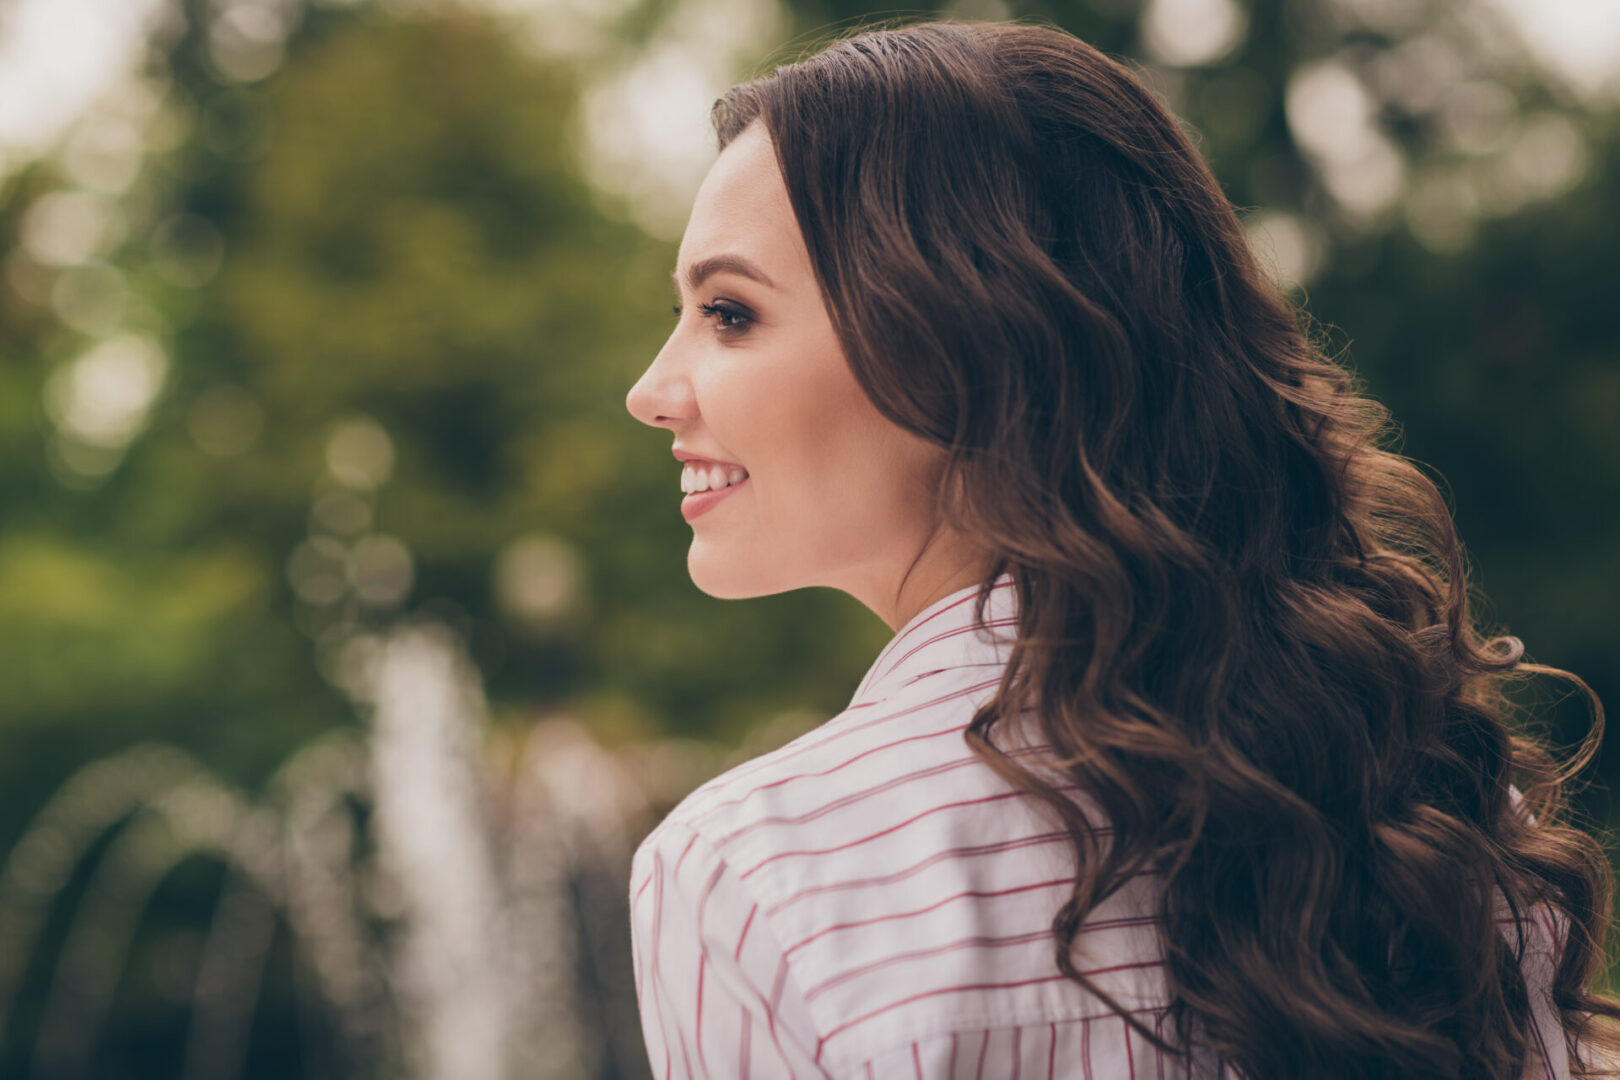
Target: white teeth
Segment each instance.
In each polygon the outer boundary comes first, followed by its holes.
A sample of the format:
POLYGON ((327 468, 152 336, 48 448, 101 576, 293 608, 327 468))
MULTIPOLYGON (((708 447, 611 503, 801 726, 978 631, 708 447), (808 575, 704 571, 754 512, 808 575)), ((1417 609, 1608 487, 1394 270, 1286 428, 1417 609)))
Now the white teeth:
POLYGON ((728 473, 725 467, 718 465, 702 466, 689 463, 683 467, 681 479, 681 490, 687 494, 719 489, 740 482, 749 475, 744 468, 732 466, 728 473))

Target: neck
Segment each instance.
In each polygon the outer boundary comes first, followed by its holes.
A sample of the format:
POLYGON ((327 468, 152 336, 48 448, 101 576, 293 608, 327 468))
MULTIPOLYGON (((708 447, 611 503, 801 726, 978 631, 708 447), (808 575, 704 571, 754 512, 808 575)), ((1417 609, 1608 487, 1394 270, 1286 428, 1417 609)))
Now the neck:
MULTIPOLYGON (((989 572, 990 560, 957 537, 942 532, 927 544, 903 581, 893 577, 876 583, 870 594, 857 597, 877 614, 892 631, 898 631, 917 614, 941 598, 985 579, 989 572)), ((906 574, 903 565, 892 573, 906 574)))

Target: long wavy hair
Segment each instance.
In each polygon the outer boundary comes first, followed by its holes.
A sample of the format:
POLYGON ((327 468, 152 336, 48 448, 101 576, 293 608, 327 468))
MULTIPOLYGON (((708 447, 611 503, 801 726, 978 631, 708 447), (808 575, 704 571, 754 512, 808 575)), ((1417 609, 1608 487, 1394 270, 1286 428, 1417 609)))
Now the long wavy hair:
POLYGON ((1255 264, 1235 210, 1173 115, 1125 66, 1050 24, 945 20, 858 27, 820 50, 727 91, 711 114, 722 148, 756 118, 767 126, 828 312, 857 381, 886 418, 946 450, 937 516, 994 555, 985 585, 1010 570, 1020 606, 1017 642, 997 693, 975 713, 964 738, 992 768, 1062 816, 1079 862, 1072 893, 1052 920, 1058 969, 1118 1009, 1073 963, 1072 942, 1086 914, 1139 871, 1163 876, 1162 929, 1176 1045, 1124 1014, 1144 1038, 1175 1055, 1196 1035, 1249 1080, 1295 1077, 1519 1078, 1533 1038, 1522 925, 1511 941, 1497 920, 1538 917, 1557 950, 1552 990, 1576 1076, 1606 1075, 1583 1052, 1620 1050, 1620 1001, 1599 993, 1615 881, 1601 842, 1571 823, 1565 785, 1598 751, 1603 705, 1578 676, 1525 660, 1519 638, 1481 636, 1470 613, 1468 567, 1442 493, 1410 460, 1385 447, 1396 428, 1353 373, 1326 355, 1304 313, 1255 264), (1562 770, 1549 746, 1524 732, 1508 684, 1538 672, 1572 679, 1591 700, 1595 723, 1576 757, 1562 770), (1046 766, 1068 776, 1109 814, 1110 837, 1036 769, 1016 762, 991 742, 998 721, 1028 707, 1050 746, 1046 766))

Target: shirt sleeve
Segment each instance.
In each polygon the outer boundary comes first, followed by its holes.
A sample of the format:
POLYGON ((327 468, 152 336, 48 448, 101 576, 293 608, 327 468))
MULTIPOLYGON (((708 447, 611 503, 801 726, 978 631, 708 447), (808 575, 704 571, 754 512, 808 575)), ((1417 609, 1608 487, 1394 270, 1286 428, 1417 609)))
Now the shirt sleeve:
MULTIPOLYGON (((1531 1033, 1531 1057, 1527 1064, 1525 1077, 1564 1080, 1571 1075, 1568 1050, 1559 1013, 1552 992, 1557 956, 1563 947, 1568 927, 1568 917, 1540 902, 1529 911, 1530 925, 1526 929, 1528 939, 1521 968, 1530 994, 1533 1027, 1531 1033)), ((1515 785, 1509 784, 1511 807, 1534 827, 1538 820, 1524 805, 1523 795, 1515 785)), ((1513 920, 1504 903, 1499 910, 1502 919, 1511 927, 1513 920)))
POLYGON ((1508 789, 1511 808, 1522 816, 1533 826, 1537 824, 1537 820, 1534 814, 1530 813, 1523 805, 1524 801, 1523 795, 1517 787, 1510 783, 1508 789))
POLYGON ((807 1005, 788 968, 787 960, 748 888, 710 843, 686 824, 665 821, 644 840, 633 857, 630 890, 632 953, 642 1029, 654 1077, 664 1080, 741 1080, 748 1077, 827 1078, 832 1075, 814 1060, 819 1040, 807 1005))

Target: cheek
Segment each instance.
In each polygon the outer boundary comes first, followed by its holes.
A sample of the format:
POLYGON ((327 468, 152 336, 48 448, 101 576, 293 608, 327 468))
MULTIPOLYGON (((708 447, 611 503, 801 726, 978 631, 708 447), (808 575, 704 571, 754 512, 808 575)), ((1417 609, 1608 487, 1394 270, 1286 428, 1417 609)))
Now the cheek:
POLYGON ((923 458, 916 440, 883 417, 867 398, 850 371, 830 327, 785 347, 753 353, 746 362, 726 364, 726 375, 711 382, 705 411, 721 448, 734 453, 761 480, 756 494, 762 512, 796 518, 838 505, 878 526, 896 514, 910 516, 919 497, 927 497, 923 458))
POLYGON ((846 371, 841 377, 827 378, 799 387, 796 394, 780 398, 769 421, 768 437, 776 441, 766 457, 779 464, 803 500, 796 505, 805 513, 837 505, 845 510, 844 519, 866 521, 875 531, 888 531, 896 518, 910 519, 927 497, 927 467, 916 440, 881 415, 846 371))
POLYGON ((778 370, 754 420, 765 439, 765 456, 789 465, 809 483, 832 486, 871 467, 870 446, 879 431, 878 416, 838 357, 832 361, 810 360, 778 370))

